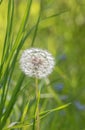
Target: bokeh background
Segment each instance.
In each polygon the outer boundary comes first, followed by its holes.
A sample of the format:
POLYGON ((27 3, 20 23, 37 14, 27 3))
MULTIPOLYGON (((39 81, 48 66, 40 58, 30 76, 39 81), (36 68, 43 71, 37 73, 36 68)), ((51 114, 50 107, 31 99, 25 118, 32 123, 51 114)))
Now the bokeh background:
MULTIPOLYGON (((44 110, 51 109, 66 103, 71 103, 70 106, 65 109, 51 113, 41 121, 41 130, 85 130, 85 1, 83 0, 42 0, 42 4, 41 19, 42 19, 39 25, 37 35, 35 40, 34 47, 36 47, 46 49, 53 54, 54 58, 55 56, 56 64, 53 72, 46 80, 39 81, 39 85, 43 86, 42 87, 40 106, 41 110, 44 110)), ((33 97, 35 94, 35 90, 34 86, 33 79, 30 79, 27 77, 24 82, 24 84, 28 84, 25 88, 20 91, 20 95, 18 98, 16 105, 15 105, 12 113, 13 113, 10 117, 11 122, 18 121, 19 121, 24 107, 28 100, 32 100, 30 107, 27 114, 26 119, 32 115, 34 110, 34 106, 33 97)), ((15 10, 14 14, 13 33, 13 37, 11 38, 15 39, 20 24, 25 11, 26 6, 27 2, 26 0, 15 0, 15 10)), ((7 20, 7 4, 8 4, 7 0, 3 0, 2 4, 0 6, 0 62, 1 60, 2 50, 3 46, 6 28, 7 20)), ((12 79, 10 87, 10 91, 8 97, 7 96, 7 101, 9 101, 10 97, 11 94, 16 83, 18 78, 17 78, 19 74, 21 71, 19 67, 19 60, 21 53, 24 49, 29 48, 31 44, 31 41, 33 34, 32 32, 31 34, 26 41, 20 53, 17 61, 16 66, 12 79)), ((39 0, 33 0, 32 6, 31 9, 30 18, 26 29, 28 30, 35 24, 39 14, 40 2, 39 0)), ((23 130, 27 129, 23 128, 23 130)), ((31 128, 28 129, 31 130, 31 128)))

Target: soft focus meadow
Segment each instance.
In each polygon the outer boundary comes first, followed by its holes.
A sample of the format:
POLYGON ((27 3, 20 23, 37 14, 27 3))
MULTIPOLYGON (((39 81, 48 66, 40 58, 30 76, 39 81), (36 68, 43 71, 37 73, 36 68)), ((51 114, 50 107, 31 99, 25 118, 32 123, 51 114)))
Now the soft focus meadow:
POLYGON ((85 44, 85 1, 83 0, 22 0, 0 0, 0 130, 60 130, 85 130, 85 44), (55 59, 55 65, 52 73, 46 77, 38 80, 37 85, 40 92, 40 98, 38 103, 39 107, 39 129, 35 126, 37 125, 37 120, 35 115, 36 107, 36 82, 34 77, 29 77, 23 73, 20 67, 20 58, 24 50, 31 48, 39 48, 44 49, 51 53, 55 59))

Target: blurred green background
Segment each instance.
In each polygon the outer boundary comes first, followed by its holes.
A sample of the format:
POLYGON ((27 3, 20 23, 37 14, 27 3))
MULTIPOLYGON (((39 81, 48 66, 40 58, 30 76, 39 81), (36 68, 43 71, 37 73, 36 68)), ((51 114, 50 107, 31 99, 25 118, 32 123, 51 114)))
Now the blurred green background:
MULTIPOLYGON (((45 110, 54 108, 65 103, 71 103, 71 105, 65 109, 55 112, 52 113, 46 117, 41 121, 41 130, 85 130, 85 1, 83 0, 42 0, 42 10, 41 15, 42 21, 40 22, 37 34, 35 41, 34 46, 35 47, 41 48, 49 50, 49 52, 51 52, 55 58, 56 62, 56 64, 55 68, 53 72, 46 81, 47 81, 48 85, 47 86, 45 80, 39 81, 39 85, 42 85, 42 91, 40 103, 41 110, 45 109, 45 110), (50 81, 52 83, 49 85, 50 81)), ((20 97, 18 97, 18 99, 13 111, 14 115, 15 116, 12 115, 10 119, 12 121, 17 121, 19 120, 22 113, 24 107, 27 102, 27 99, 33 100, 33 95, 35 94, 34 85, 28 78, 26 78, 25 83, 30 82, 29 85, 24 88, 20 93, 20 97)), ((15 0, 15 10, 14 14, 13 33, 13 39, 16 37, 18 29, 25 11, 26 4, 26 0, 15 0)), ((3 46, 6 28, 7 20, 6 21, 7 15, 7 4, 8 4, 7 0, 3 0, 2 4, 0 6, 0 62, 1 60, 2 50, 3 46)), ((39 0, 33 0, 32 6, 31 9, 30 17, 28 25, 26 29, 28 30, 35 24, 39 14, 39 9, 40 7, 39 0)), ((12 92, 13 88, 17 81, 17 77, 18 75, 21 71, 19 67, 19 61, 17 61, 17 62, 13 78, 12 78, 9 95, 7 98, 8 102, 9 101, 11 92, 12 92)), ((27 39, 21 51, 22 53, 22 50, 30 47, 32 36, 33 34, 31 33, 30 37, 27 39)), ((34 104, 33 106, 33 102, 30 106, 28 113, 26 118, 27 118, 33 114, 34 104)), ((20 56, 21 55, 19 55, 18 60, 20 56)))

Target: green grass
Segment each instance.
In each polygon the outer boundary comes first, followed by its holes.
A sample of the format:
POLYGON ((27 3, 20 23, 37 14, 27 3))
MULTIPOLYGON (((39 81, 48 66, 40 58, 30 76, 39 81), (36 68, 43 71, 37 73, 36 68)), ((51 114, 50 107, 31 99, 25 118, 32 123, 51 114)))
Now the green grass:
POLYGON ((84 130, 85 128, 84 119, 85 121, 85 105, 84 100, 85 90, 84 83, 85 85, 84 76, 85 71, 84 66, 85 61, 84 60, 85 55, 84 50, 84 43, 85 39, 84 36, 85 32, 84 27, 85 22, 84 17, 85 6, 83 0, 81 3, 74 1, 70 2, 60 1, 55 2, 54 0, 47 1, 49 0, 40 1, 33 0, 19 1, 11 0, 5 1, 7 0, 2 0, 0 3, 0 19, 3 19, 3 27, 1 23, 0 27, 3 28, 4 32, 2 32, 2 28, 0 32, 4 36, 0 37, 0 58, 1 56, 0 63, 0 130, 13 130, 11 129, 18 130, 34 130, 36 122, 36 104, 40 106, 40 110, 39 114, 40 120, 40 130, 75 130, 84 130), (38 81, 38 85, 41 90, 38 101, 36 101, 35 86, 35 79, 28 77, 22 73, 19 67, 19 62, 21 51, 25 49, 30 47, 34 47, 43 48, 48 50, 55 56, 56 64, 53 72, 48 78, 44 79, 38 81), (6 21, 4 21, 3 15, 4 11, 6 15, 6 21), (39 7, 38 13, 34 7, 39 7))

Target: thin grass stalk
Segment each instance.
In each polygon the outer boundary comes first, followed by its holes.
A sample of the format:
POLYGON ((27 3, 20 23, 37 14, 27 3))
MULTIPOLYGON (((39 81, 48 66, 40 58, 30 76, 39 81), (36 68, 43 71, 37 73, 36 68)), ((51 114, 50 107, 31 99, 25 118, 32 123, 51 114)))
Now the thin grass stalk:
POLYGON ((39 130, 40 130, 40 122, 39 111, 39 107, 40 95, 40 91, 38 85, 38 79, 36 77, 35 81, 36 91, 36 102, 37 102, 35 114, 36 124, 36 129, 39 130))
POLYGON ((12 4, 10 18, 9 25, 9 29, 7 43, 6 53, 4 59, 4 60, 8 60, 7 59, 11 50, 11 48, 12 44, 13 44, 11 40, 12 34, 13 23, 14 13, 14 0, 12 0, 12 4))
POLYGON ((3 114, 4 102, 4 97, 6 85, 8 77, 7 78, 8 72, 8 70, 7 70, 4 77, 2 84, 3 90, 2 91, 0 103, 0 119, 1 121, 2 112, 3 114))
POLYGON ((8 3, 8 9, 7 18, 7 22, 6 33, 4 43, 2 55, 2 58, 1 63, 3 63, 4 55, 5 57, 5 52, 7 45, 7 40, 9 27, 10 16, 11 8, 11 0, 9 0, 8 3))
POLYGON ((34 46, 34 42, 36 37, 39 25, 41 17, 42 5, 42 1, 40 0, 40 9, 38 19, 36 25, 34 26, 35 28, 33 39, 31 45, 32 46, 34 46))
POLYGON ((1 62, 0 71, 0 78, 2 74, 2 71, 4 65, 6 59, 7 60, 8 53, 9 53, 10 43, 12 28, 13 21, 14 7, 14 0, 10 1, 12 0, 9 0, 8 3, 8 7, 7 20, 7 25, 5 38, 4 43, 3 49, 1 62))

